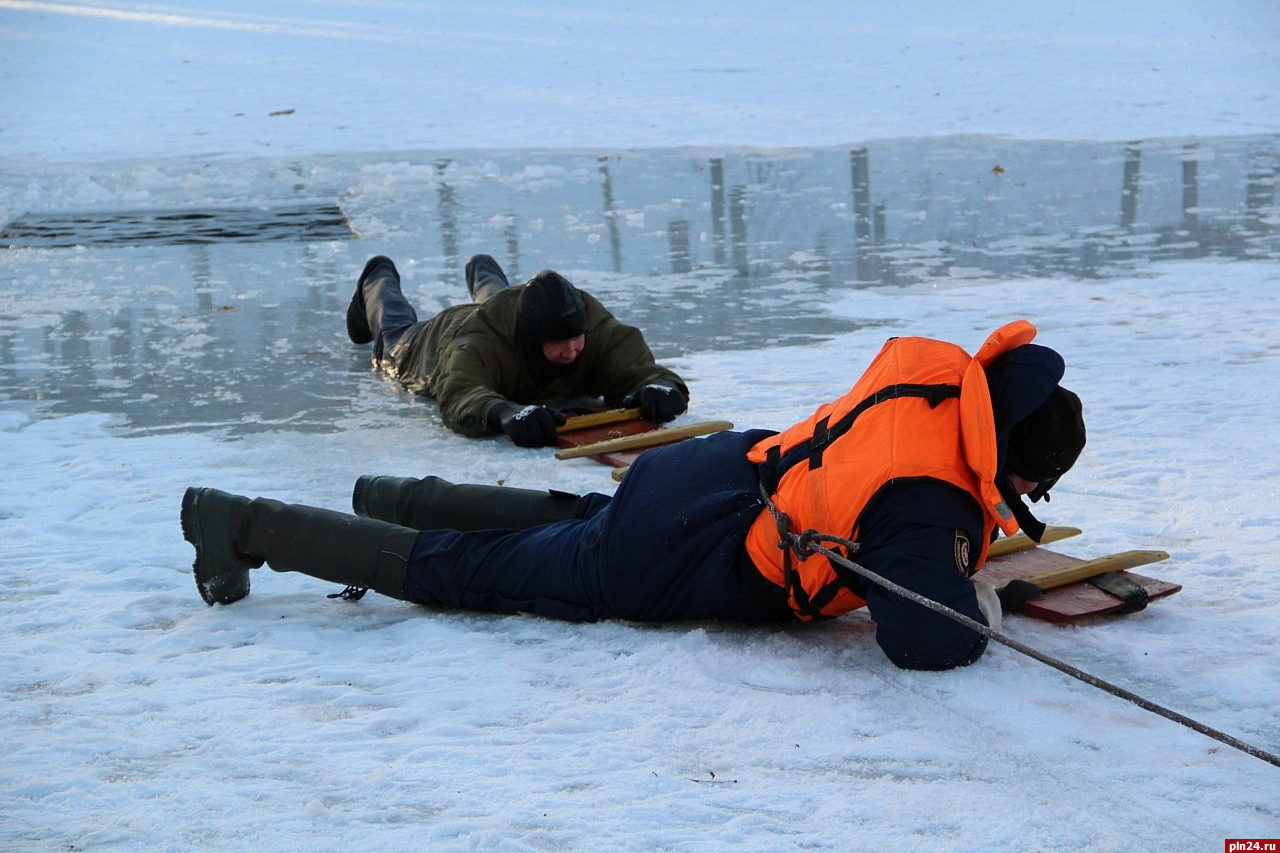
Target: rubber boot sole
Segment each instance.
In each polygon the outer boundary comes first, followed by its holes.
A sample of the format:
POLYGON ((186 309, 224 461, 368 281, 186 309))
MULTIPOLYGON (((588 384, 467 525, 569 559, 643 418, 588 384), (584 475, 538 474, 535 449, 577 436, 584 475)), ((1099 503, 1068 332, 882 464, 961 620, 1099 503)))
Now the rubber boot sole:
POLYGON ((244 499, 214 490, 193 487, 187 489, 182 500, 181 523, 184 539, 196 548, 193 570, 198 591, 207 604, 229 604, 248 596, 250 589, 249 570, 260 566, 262 562, 243 559, 235 550, 238 521, 235 501, 244 499))

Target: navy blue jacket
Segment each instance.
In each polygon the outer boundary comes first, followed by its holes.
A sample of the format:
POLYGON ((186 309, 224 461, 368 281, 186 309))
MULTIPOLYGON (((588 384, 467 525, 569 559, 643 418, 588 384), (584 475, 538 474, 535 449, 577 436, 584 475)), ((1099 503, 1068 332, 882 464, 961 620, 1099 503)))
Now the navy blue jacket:
MULTIPOLYGON (((662 620, 724 618, 752 621, 792 618, 783 589, 765 580, 745 556, 745 534, 764 507, 754 466, 745 459, 746 451, 773 432, 757 430, 720 434, 649 451, 638 459, 610 503, 600 542, 601 588, 614 609, 636 613, 631 617, 662 620)), ((983 528, 981 509, 970 495, 948 484, 914 481, 885 487, 861 514, 857 564, 986 625, 970 579, 983 528)), ((973 663, 986 649, 987 639, 953 620, 867 581, 853 591, 867 601, 868 614, 877 624, 877 642, 894 664, 911 669, 940 669, 973 663)), ((1001 357, 987 371, 1001 457, 1010 428, 1048 398, 1064 373, 1062 356, 1048 348, 1030 343, 1001 357)), ((852 531, 824 531, 847 537, 852 531)))
MULTIPOLYGON (((764 509, 755 467, 744 458, 749 448, 772 433, 759 430, 724 433, 649 451, 638 459, 609 505, 600 544, 601 588, 613 612, 636 620, 729 619, 748 621, 782 621, 795 619, 784 590, 765 579, 746 556, 744 544, 748 529, 764 509)), ((957 532, 976 544, 982 529, 981 511, 972 497, 948 485, 915 482, 885 489, 864 514, 858 564, 984 623, 972 586, 956 557, 957 532)), ((868 613, 877 624, 877 642, 896 665, 916 669, 946 668, 974 662, 986 647, 985 638, 947 618, 869 583, 854 591, 868 602, 868 613)))

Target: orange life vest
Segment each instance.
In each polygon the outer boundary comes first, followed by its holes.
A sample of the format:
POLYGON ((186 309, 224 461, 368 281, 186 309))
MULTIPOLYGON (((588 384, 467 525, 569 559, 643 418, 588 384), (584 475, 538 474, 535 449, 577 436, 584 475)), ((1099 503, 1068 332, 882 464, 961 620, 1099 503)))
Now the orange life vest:
MULTIPOLYGON (((955 485, 974 497, 984 512, 984 529, 976 565, 984 563, 992 533, 997 526, 1008 536, 1019 528, 995 483, 998 463, 994 417, 984 369, 1001 354, 1030 342, 1037 332, 1030 322, 1020 319, 993 332, 973 357, 954 344, 918 337, 889 339, 855 386, 843 396, 818 408, 809 418, 753 446, 747 458, 761 467, 763 487, 772 494, 775 508, 785 514, 794 533, 810 530, 857 539, 861 513, 881 488, 902 480, 927 479, 955 485)), ((800 619, 830 618, 866 604, 843 583, 828 559, 819 553, 800 558, 781 544, 778 522, 768 509, 757 518, 747 535, 746 548, 757 569, 770 581, 788 590, 790 602, 800 619)))

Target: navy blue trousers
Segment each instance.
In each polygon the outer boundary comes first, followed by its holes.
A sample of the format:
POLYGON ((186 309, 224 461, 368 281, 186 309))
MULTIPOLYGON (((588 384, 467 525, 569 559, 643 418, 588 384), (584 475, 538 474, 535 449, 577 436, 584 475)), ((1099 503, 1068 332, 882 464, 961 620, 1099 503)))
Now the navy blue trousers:
POLYGON ((601 495, 585 495, 577 519, 520 530, 455 531, 431 530, 420 532, 409 565, 403 593, 417 603, 497 613, 525 612, 574 621, 620 618, 638 621, 725 620, 774 622, 794 619, 781 590, 764 579, 747 558, 743 545, 747 531, 762 508, 754 467, 745 460, 746 450, 769 432, 725 433, 649 451, 638 459, 611 500, 601 495))
MULTIPOLYGON (((406 599, 423 604, 497 613, 523 612, 576 621, 616 618, 649 622, 720 620, 758 623, 795 621, 784 590, 766 580, 745 555, 746 533, 764 508, 754 467, 745 460, 747 450, 770 432, 752 431, 744 433, 727 432, 648 451, 637 459, 612 499, 599 495, 584 496, 577 519, 520 530, 423 530, 416 539, 403 590, 406 599)), ((962 540, 977 548, 983 520, 975 499, 956 488, 922 480, 887 487, 862 513, 857 561, 870 570, 984 623, 966 567, 960 560, 962 540)), ((877 626, 876 641, 895 664, 910 669, 942 669, 974 662, 986 648, 986 639, 961 624, 870 583, 855 586, 877 626)))

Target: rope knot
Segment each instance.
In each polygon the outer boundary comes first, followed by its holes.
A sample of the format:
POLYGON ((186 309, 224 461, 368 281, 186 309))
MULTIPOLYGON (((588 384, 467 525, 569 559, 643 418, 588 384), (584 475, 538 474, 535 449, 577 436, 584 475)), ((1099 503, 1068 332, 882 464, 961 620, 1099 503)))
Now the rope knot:
POLYGON ((822 535, 815 529, 810 528, 794 536, 792 544, 796 554, 802 561, 813 555, 815 552, 813 548, 814 541, 820 541, 822 535))

